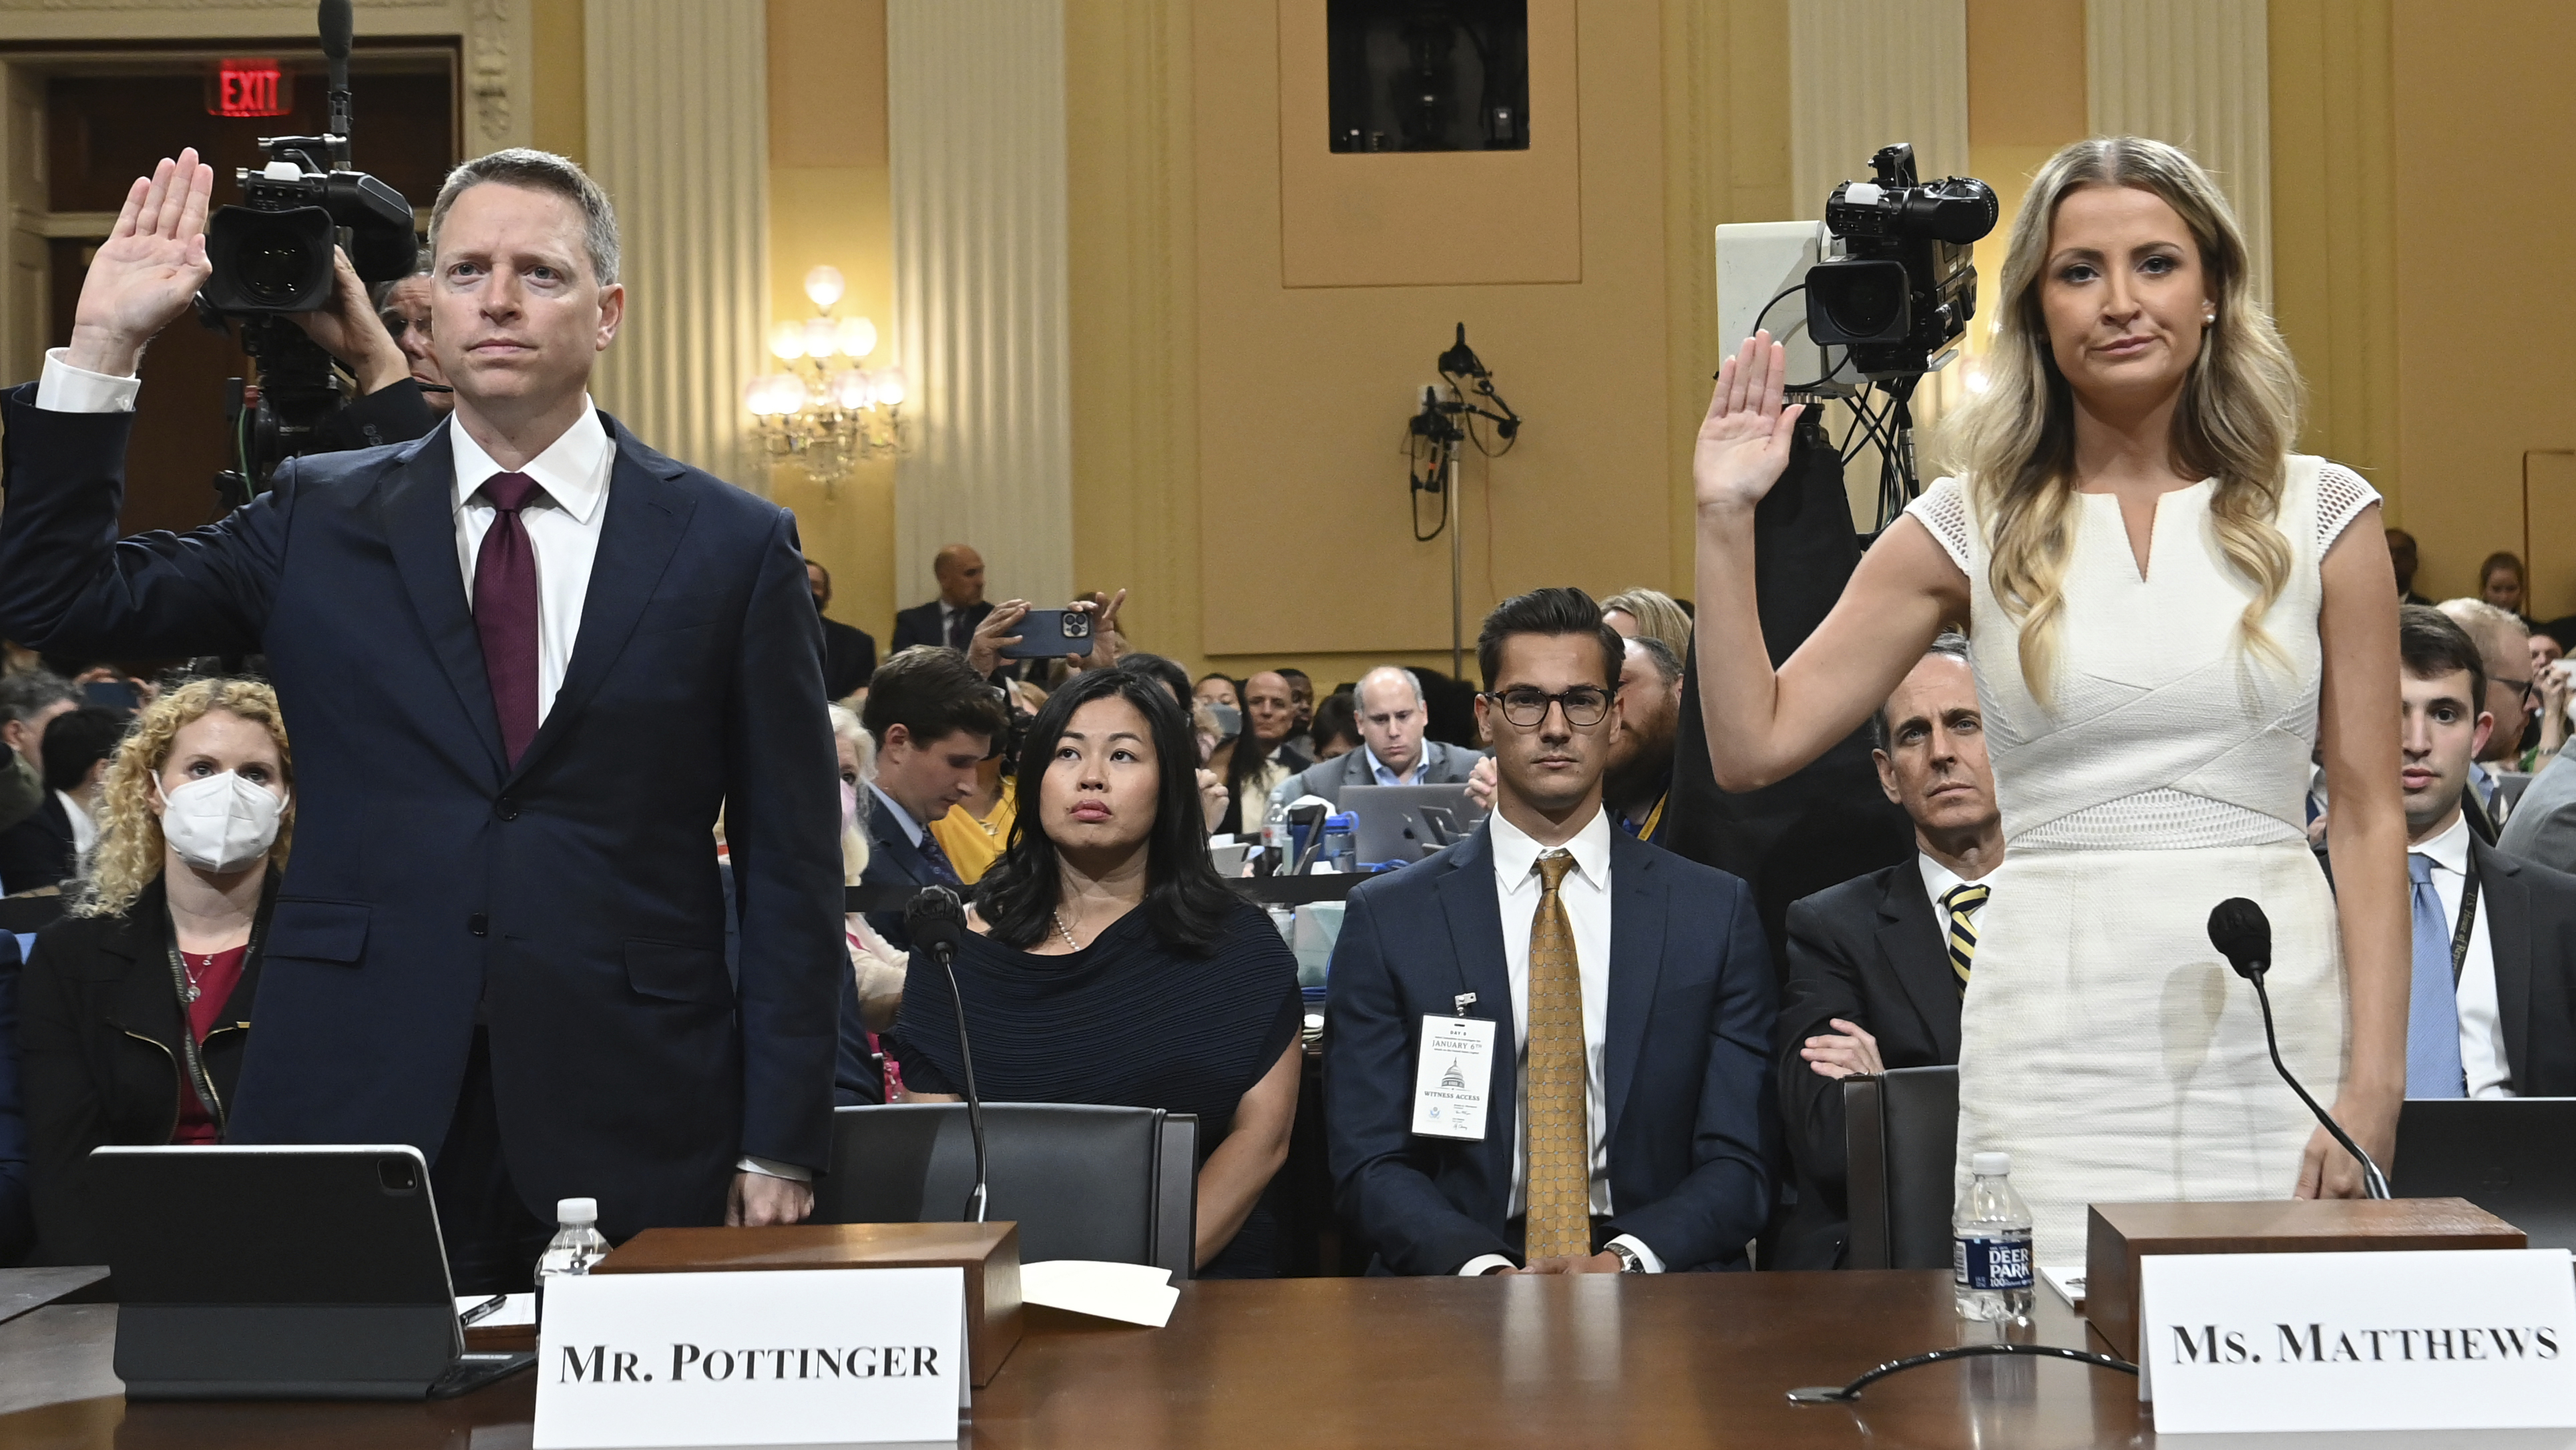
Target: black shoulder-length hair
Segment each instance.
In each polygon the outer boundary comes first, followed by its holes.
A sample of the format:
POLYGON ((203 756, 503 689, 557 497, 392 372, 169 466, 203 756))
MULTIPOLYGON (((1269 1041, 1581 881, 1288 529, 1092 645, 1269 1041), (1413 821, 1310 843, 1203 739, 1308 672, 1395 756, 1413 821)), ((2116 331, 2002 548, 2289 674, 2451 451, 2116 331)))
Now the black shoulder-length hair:
POLYGON ((1158 941, 1167 949, 1201 956, 1211 950, 1235 899, 1209 861, 1196 777, 1197 750, 1186 716, 1158 680, 1118 668, 1079 673, 1049 696, 1029 728, 1016 776, 1016 816, 1007 848, 979 882, 974 899, 995 940, 1023 951, 1049 933, 1061 896, 1058 849, 1045 831, 1041 784, 1074 713, 1085 704, 1114 696, 1132 704, 1146 718, 1157 758, 1158 784, 1155 818, 1147 839, 1147 891, 1142 907, 1158 941))

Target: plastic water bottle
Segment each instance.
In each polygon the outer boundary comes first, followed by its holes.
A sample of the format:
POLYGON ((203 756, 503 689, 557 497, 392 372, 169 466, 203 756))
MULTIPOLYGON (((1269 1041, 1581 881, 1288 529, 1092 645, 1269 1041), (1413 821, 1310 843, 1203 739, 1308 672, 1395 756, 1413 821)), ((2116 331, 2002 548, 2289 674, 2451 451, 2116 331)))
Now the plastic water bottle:
POLYGON ((1274 800, 1269 806, 1261 835, 1262 857, 1267 864, 1265 869, 1269 874, 1286 875, 1294 863, 1290 859, 1291 837, 1286 802, 1274 800))
POLYGON ((543 1295, 549 1283, 557 1278, 586 1275, 594 1264, 609 1253, 611 1247, 596 1226, 598 1214, 595 1199, 584 1197, 559 1199, 557 1208, 559 1228, 539 1260, 536 1269, 539 1317, 542 1321, 543 1295))
POLYGON ((1954 1209, 1954 1288, 1957 1313, 1962 1319, 1985 1322, 2019 1322, 2029 1317, 2034 1285, 2032 1214, 2010 1182, 2011 1156, 2003 1152, 1979 1152, 1972 1156, 1972 1182, 1954 1209))
POLYGON ((1319 854, 1321 860, 1329 862, 1334 872, 1348 875, 1356 870, 1356 813, 1346 812, 1328 815, 1324 827, 1324 844, 1319 854))

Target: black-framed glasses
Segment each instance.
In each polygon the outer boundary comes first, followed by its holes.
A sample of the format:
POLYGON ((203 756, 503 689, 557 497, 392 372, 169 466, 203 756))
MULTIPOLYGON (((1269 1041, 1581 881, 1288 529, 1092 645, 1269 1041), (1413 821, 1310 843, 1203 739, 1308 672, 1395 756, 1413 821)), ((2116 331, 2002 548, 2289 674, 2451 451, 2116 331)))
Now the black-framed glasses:
POLYGON ((1508 722, 1519 728, 1533 728, 1543 724, 1552 706, 1561 706, 1568 724, 1577 728, 1586 728, 1599 724, 1607 716, 1611 693, 1598 687, 1578 686, 1561 692, 1551 693, 1528 687, 1485 693, 1481 697, 1497 704, 1508 722))

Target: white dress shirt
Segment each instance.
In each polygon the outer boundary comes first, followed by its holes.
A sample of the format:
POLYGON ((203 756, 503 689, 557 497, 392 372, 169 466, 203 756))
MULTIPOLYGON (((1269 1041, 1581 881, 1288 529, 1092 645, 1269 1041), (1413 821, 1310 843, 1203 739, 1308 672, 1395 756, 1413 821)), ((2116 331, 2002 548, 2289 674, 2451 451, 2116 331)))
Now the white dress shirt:
POLYGON ((1918 849, 1918 863, 1919 873, 1933 908, 1934 915, 1946 943, 1949 924, 1943 899, 1950 891, 1969 883, 1931 855, 1918 849))
MULTIPOLYGON (((2460 1052, 2468 1098, 2511 1097, 2509 1061, 2502 1035, 2498 993, 2486 903, 2482 900, 2474 921, 2456 989, 2460 1052)), ((2446 923, 2456 928, 2465 884, 2471 836, 2464 812, 2441 835, 2408 849, 2431 860, 2431 882, 2442 905, 2446 923)))
POLYGON ((96 842, 98 834, 93 818, 80 799, 66 792, 56 790, 55 794, 63 806, 71 833, 75 858, 86 854, 96 842))
POLYGON ((520 516, 535 558, 539 602, 538 719, 542 725, 561 686, 576 640, 605 514, 614 446, 587 396, 581 417, 547 448, 517 470, 503 469, 460 424, 449 425, 455 474, 451 500, 462 577, 470 609, 481 543, 498 512, 480 490, 496 474, 513 470, 532 478, 543 492, 524 507, 520 516))
MULTIPOLYGON (((542 724, 560 688, 576 639, 606 506, 614 448, 588 397, 582 415, 561 437, 521 469, 545 490, 545 501, 532 501, 520 514, 536 559, 539 593, 539 720, 542 724)), ((477 552, 497 511, 478 492, 486 480, 502 470, 462 427, 448 423, 455 463, 451 500, 463 586, 470 609, 477 552)), ((132 411, 140 377, 117 378, 73 367, 66 360, 67 348, 49 350, 36 397, 39 409, 64 412, 132 411)), ((746 1155, 737 1162, 737 1170, 803 1181, 811 1177, 805 1168, 746 1155)))
MULTIPOLYGON (((1574 942, 1583 1002, 1583 1028, 1586 1048, 1588 1127, 1591 1146, 1590 1211, 1597 1218, 1613 1214, 1609 1175, 1605 1036, 1611 967, 1610 819, 1598 808, 1592 818, 1563 848, 1576 862, 1559 883, 1559 895, 1574 942)), ((1497 811, 1488 817, 1515 1034, 1516 1100, 1521 1106, 1515 1117, 1508 1216, 1523 1216, 1526 1205, 1526 1131, 1529 959, 1532 931, 1543 887, 1535 865, 1546 849, 1497 811)), ((1625 1233, 1612 1240, 1633 1250, 1649 1272, 1663 1272, 1663 1262, 1645 1242, 1625 1233)), ((1499 1255, 1482 1255, 1463 1265, 1459 1275, 1476 1276, 1509 1263, 1499 1255)))

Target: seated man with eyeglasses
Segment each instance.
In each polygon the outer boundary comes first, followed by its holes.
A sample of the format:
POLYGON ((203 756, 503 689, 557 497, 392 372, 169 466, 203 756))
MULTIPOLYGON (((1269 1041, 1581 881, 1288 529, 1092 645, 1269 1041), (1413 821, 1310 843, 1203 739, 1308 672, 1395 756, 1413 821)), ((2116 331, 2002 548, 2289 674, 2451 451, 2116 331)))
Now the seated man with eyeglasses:
POLYGON ((1774 1088, 1766 1067, 1777 1008, 1771 959, 1745 883, 1614 830, 1601 798, 1604 771, 1619 723, 1623 642, 1579 589, 1543 589, 1505 601, 1483 624, 1477 720, 1497 763, 1494 811, 1474 834, 1432 858, 1366 882, 1351 894, 1332 962, 1324 1054, 1325 1121, 1338 1207, 1387 1271, 1403 1274, 1646 1272, 1741 1268, 1769 1204, 1774 1088))

